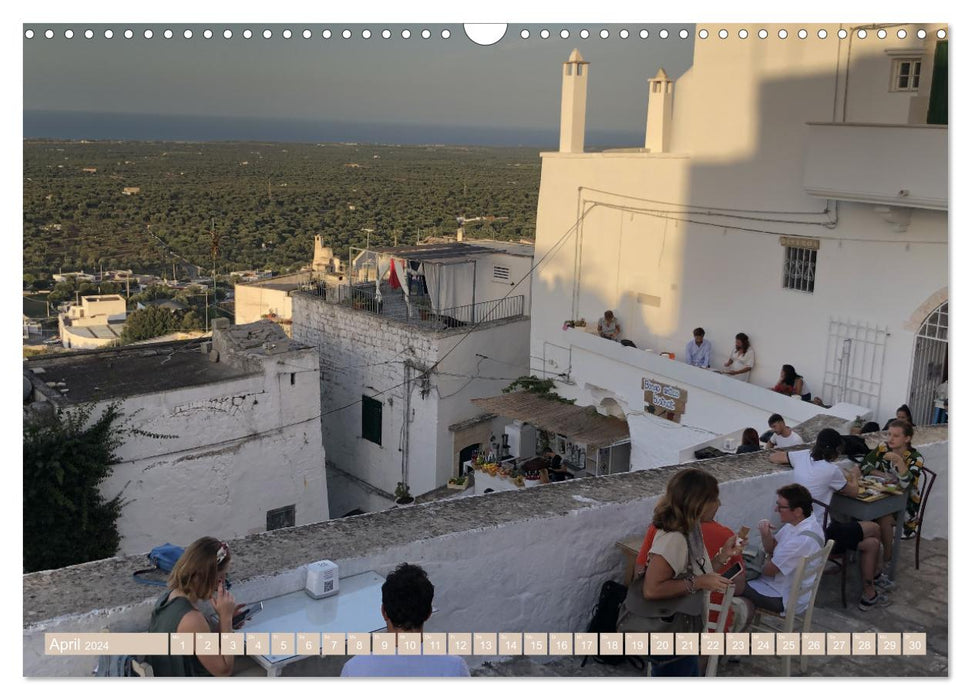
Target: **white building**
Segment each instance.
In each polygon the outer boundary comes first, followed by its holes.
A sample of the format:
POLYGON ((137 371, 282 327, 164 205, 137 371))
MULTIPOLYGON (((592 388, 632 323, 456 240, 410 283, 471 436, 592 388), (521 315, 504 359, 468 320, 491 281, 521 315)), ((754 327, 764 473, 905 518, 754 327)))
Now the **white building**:
POLYGON ((327 486, 320 429, 319 371, 316 351, 287 339, 278 326, 267 322, 229 328, 227 320, 215 321, 212 342, 189 341, 42 358, 25 362, 25 375, 34 389, 25 402, 28 413, 92 403, 92 416, 100 416, 104 407, 115 401, 128 422, 122 445, 115 451, 120 461, 101 488, 107 499, 121 493, 125 504, 120 517, 121 554, 142 553, 165 541, 185 545, 203 535, 236 538, 277 528, 327 520, 327 486))
POLYGON ((327 447, 330 512, 337 516, 359 509, 369 511, 390 507, 397 483, 406 483, 414 497, 444 486, 474 450, 488 448, 493 438, 500 439, 503 422, 475 407, 469 399, 496 394, 518 377, 529 373, 529 272, 532 262, 532 247, 515 243, 477 242, 361 250, 350 263, 344 284, 332 273, 311 292, 293 292, 293 338, 319 349, 321 368, 321 404, 324 441, 327 447))
POLYGON ((533 295, 531 353, 564 396, 629 421, 634 469, 681 462, 699 445, 714 443, 749 426, 764 432, 768 415, 778 411, 794 424, 824 409, 770 391, 784 363, 793 364, 811 388, 838 415, 870 414, 882 424, 902 402, 911 405, 916 423, 930 423, 934 388, 947 376, 948 244, 947 126, 926 123, 932 92, 946 84, 945 60, 935 68, 938 26, 887 25, 887 39, 862 38, 854 27, 840 39, 838 25, 825 25, 826 39, 800 40, 795 27, 765 26, 769 38, 756 38, 761 25, 746 27, 748 40, 719 41, 716 26, 695 41, 693 66, 673 84, 662 70, 649 80, 645 146, 589 154, 582 149, 587 80, 597 80, 595 59, 588 65, 576 51, 564 65, 560 151, 544 153, 538 211, 533 295), (715 368, 727 359, 737 332, 747 332, 757 356, 749 383, 683 364, 684 349, 697 325, 706 329, 715 368), (597 336, 595 323, 607 308, 613 310, 634 349, 597 336), (647 412, 650 386, 677 396, 678 406, 665 419, 647 412), (583 317, 587 329, 564 327, 583 317))
POLYGON ((61 313, 58 317, 59 333, 64 347, 70 349, 95 349, 107 346, 120 338, 127 315, 125 298, 117 294, 82 296, 79 304, 69 304, 65 313, 61 313))

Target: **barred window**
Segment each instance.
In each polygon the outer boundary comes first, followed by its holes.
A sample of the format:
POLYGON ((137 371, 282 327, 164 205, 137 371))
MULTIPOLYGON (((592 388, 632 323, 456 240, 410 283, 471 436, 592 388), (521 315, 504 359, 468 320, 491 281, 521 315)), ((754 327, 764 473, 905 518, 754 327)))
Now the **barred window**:
POLYGON ((815 277, 817 254, 817 250, 800 247, 786 247, 783 274, 783 288, 805 292, 813 293, 815 277))
POLYGON ((891 91, 917 91, 919 87, 921 68, 921 58, 901 58, 894 60, 891 91))
POLYGON ((295 526, 295 505, 290 505, 284 507, 268 511, 266 514, 266 528, 268 531, 295 526))

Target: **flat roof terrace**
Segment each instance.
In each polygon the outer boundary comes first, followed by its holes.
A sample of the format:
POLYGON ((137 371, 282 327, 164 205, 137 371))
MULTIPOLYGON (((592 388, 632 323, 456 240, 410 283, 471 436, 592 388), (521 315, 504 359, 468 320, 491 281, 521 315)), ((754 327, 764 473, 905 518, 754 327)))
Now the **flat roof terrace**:
POLYGON ((72 353, 63 357, 31 359, 24 363, 25 376, 29 376, 36 387, 56 405, 73 405, 88 401, 99 401, 153 393, 225 381, 253 373, 227 363, 210 361, 208 353, 202 353, 200 340, 193 340, 159 344, 151 347, 141 346, 116 350, 106 350, 72 353))

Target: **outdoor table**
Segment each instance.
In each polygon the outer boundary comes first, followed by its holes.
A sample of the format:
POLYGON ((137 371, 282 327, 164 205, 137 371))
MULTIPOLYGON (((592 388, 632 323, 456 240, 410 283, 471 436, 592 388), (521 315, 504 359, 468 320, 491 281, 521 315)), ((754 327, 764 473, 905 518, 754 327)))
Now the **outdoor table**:
POLYGON ((909 490, 898 494, 884 493, 881 497, 873 500, 863 501, 856 497, 847 496, 839 493, 834 493, 830 505, 830 513, 837 513, 861 521, 875 521, 882 516, 895 513, 897 515, 894 536, 890 569, 888 573, 889 577, 893 580, 896 564, 898 559, 899 545, 906 516, 906 507, 909 494, 909 490))
MULTIPOLYGON (((385 579, 373 571, 340 579, 338 594, 326 598, 314 599, 303 590, 264 600, 264 608, 238 631, 246 633, 312 633, 379 632, 387 628, 381 613, 382 598, 381 589, 385 579)), ((266 655, 250 657, 266 670, 269 677, 278 676, 283 667, 301 659, 302 654, 286 655, 266 655)))

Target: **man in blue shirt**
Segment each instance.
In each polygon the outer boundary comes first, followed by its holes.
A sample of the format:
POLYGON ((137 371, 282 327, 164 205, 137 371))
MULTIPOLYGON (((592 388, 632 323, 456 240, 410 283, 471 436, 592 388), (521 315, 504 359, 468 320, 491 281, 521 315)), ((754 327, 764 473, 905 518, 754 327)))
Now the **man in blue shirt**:
POLYGON ((711 347, 710 342, 704 339, 705 331, 703 328, 699 327, 693 330, 694 339, 687 344, 685 354, 685 361, 691 365, 702 368, 709 368, 711 347))
MULTIPOLYGON (((403 563, 398 566, 387 578, 382 587, 382 601, 381 612, 390 633, 422 633, 424 623, 431 616, 434 587, 429 580, 425 571, 419 566, 403 563)), ((346 662, 341 673, 341 677, 446 677, 471 676, 468 667, 462 657, 450 655, 377 655, 373 656, 355 656, 346 662)))

